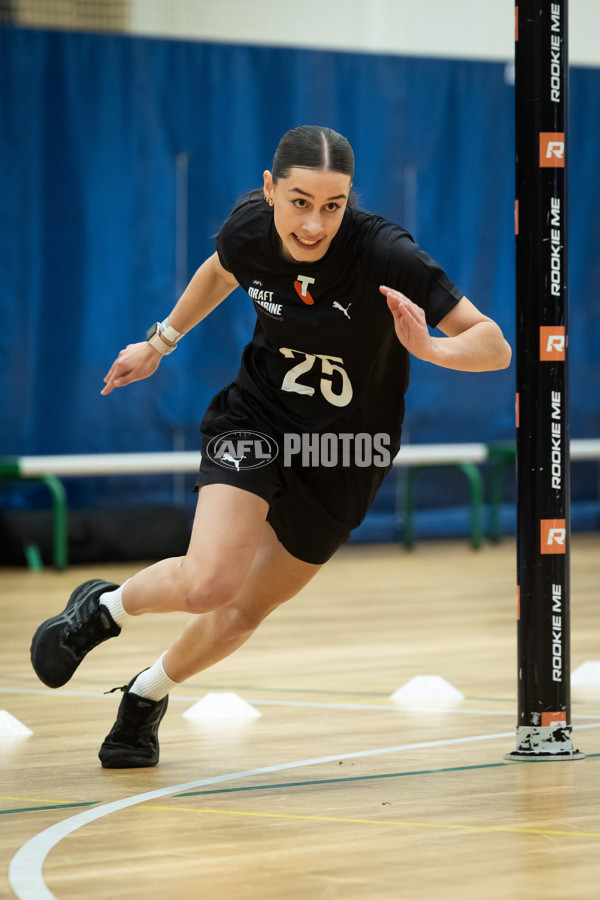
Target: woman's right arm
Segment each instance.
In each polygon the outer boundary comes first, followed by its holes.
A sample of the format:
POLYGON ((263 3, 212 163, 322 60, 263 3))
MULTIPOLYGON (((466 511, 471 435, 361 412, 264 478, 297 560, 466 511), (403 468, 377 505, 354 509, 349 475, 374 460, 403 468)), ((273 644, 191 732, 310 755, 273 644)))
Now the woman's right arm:
MULTIPOLYGON (((202 264, 193 277, 168 317, 170 325, 177 331, 186 333, 201 321, 238 286, 238 282, 220 263, 216 252, 202 264)), ((116 387, 121 387, 148 377, 155 372, 162 358, 162 354, 146 341, 129 345, 121 351, 104 379, 105 385, 100 394, 107 395, 116 387)))

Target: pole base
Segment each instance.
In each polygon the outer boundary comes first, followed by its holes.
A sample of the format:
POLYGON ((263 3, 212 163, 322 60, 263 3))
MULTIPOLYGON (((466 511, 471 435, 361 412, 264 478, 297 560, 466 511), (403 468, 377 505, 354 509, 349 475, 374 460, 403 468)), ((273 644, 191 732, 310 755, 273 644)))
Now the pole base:
POLYGON ((572 726, 564 724, 554 724, 550 726, 518 726, 517 731, 517 746, 515 750, 504 755, 506 760, 549 761, 554 761, 585 758, 585 754, 574 747, 571 740, 572 726))
POLYGON ((581 751, 574 749, 573 751, 561 753, 542 753, 524 752, 517 750, 504 754, 503 758, 507 760, 518 761, 531 761, 536 762, 551 761, 572 760, 583 759, 587 756, 581 751))

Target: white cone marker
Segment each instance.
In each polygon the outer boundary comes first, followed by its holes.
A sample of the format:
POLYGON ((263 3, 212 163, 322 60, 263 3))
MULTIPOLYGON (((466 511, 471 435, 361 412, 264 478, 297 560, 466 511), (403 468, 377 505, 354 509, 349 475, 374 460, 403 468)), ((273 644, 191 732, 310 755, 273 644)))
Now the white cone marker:
POLYGON ((397 703, 454 703, 465 699, 463 694, 439 675, 423 675, 414 677, 391 695, 391 699, 397 703))
POLYGON ((27 736, 33 734, 31 730, 6 710, 0 710, 0 737, 4 737, 27 736))
POLYGON ((261 713, 235 693, 231 692, 210 692, 183 713, 183 717, 195 720, 230 720, 253 719, 261 716, 261 713))
POLYGON ((572 686, 579 686, 583 687, 592 686, 600 686, 600 661, 586 661, 573 671, 571 677, 571 682, 572 686))

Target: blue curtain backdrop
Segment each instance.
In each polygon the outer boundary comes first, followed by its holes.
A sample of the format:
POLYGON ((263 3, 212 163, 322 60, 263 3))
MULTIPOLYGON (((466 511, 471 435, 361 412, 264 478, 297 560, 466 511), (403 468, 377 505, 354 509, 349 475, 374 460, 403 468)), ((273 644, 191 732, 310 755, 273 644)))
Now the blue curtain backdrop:
MULTIPOLYGON (((2 332, 0 454, 145 451, 198 446, 198 424, 211 395, 235 375, 241 349, 252 334, 252 304, 239 290, 187 338, 151 379, 101 398, 102 379, 121 346, 142 339, 147 326, 168 313, 176 298, 178 276, 187 278, 214 249, 214 236, 238 196, 260 184, 281 133, 299 123, 325 123, 345 134, 354 146, 357 163, 356 185, 362 205, 405 226, 477 305, 501 324, 510 341, 514 331, 513 91, 502 64, 273 48, 266 48, 0 28, 0 305, 2 332), (187 228, 177 230, 177 159, 185 161, 187 228), (180 259, 187 259, 187 272, 176 270, 180 259)), ((571 81, 571 339, 572 435, 600 436, 600 404, 595 400, 600 366, 600 174, 589 124, 600 120, 600 70, 573 70, 571 81)), ((514 367, 502 373, 467 376, 414 362, 405 433, 412 442, 508 439, 514 437, 514 367)), ((77 502, 127 499, 121 479, 80 484, 77 502)), ((135 490, 149 500, 161 499, 156 480, 144 480, 135 490)))

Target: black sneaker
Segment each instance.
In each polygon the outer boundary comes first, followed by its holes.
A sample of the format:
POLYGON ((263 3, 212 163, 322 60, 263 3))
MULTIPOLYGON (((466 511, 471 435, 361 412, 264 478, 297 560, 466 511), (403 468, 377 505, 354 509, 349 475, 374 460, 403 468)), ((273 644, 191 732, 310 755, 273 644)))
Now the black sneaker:
POLYGON ((159 760, 158 727, 168 707, 168 695, 161 700, 155 701, 137 695, 130 690, 135 678, 128 685, 114 690, 122 690, 124 694, 119 707, 115 723, 101 746, 98 756, 103 768, 134 768, 155 766, 159 760))
POLYGON ((64 611, 46 621, 39 627, 34 635, 31 646, 31 662, 37 675, 43 683, 52 688, 60 687, 68 682, 88 652, 104 641, 119 634, 121 630, 104 607, 100 607, 99 598, 102 593, 116 589, 118 585, 97 579, 83 583, 73 591, 64 611))

